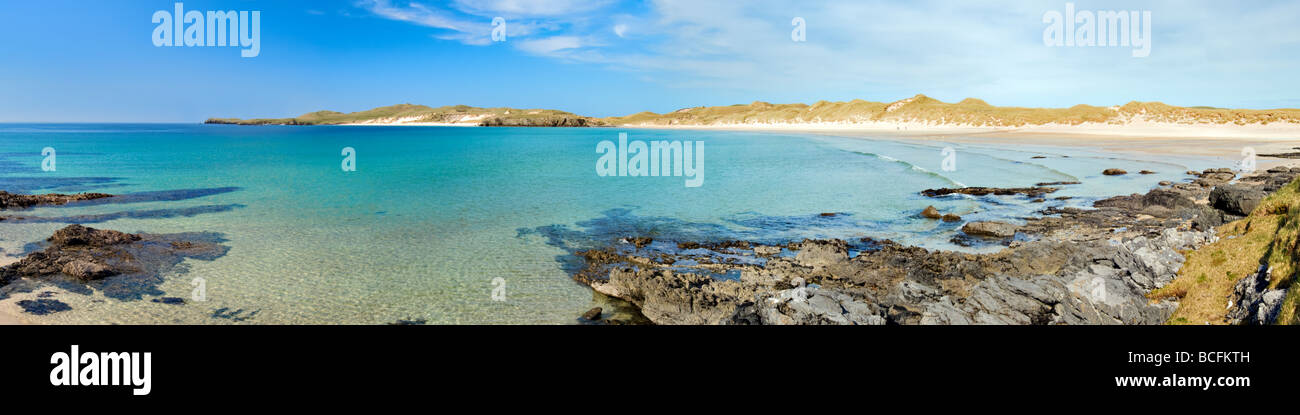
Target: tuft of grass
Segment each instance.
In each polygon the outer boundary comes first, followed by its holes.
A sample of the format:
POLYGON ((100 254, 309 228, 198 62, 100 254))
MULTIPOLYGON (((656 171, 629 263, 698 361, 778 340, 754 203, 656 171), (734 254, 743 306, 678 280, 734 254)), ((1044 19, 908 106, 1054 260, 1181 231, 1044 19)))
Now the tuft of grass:
MULTIPOLYGON (((1234 286, 1241 278, 1254 276, 1261 264, 1267 264, 1272 270, 1269 284, 1272 289, 1290 288, 1300 268, 1300 254, 1297 250, 1297 244, 1300 240, 1300 179, 1296 179, 1266 198, 1248 217, 1221 226, 1217 231, 1219 240, 1187 254, 1185 262, 1174 281, 1148 295, 1151 299, 1180 298, 1180 306, 1169 320, 1169 324, 1227 324, 1226 315, 1234 286), (1214 275, 1222 275, 1222 278, 1208 278, 1214 275)), ((1299 324, 1296 307, 1300 297, 1300 290, 1290 289, 1275 323, 1282 324, 1299 324)))

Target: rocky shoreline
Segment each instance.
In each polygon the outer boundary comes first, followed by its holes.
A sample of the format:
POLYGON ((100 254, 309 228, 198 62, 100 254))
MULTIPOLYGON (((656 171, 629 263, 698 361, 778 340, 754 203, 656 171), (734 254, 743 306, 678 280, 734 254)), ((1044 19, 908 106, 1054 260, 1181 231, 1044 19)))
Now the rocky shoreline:
MULTIPOLYGON (((701 243, 686 241, 657 241, 635 234, 610 247, 577 252, 584 264, 573 277, 602 295, 624 300, 655 324, 1163 324, 1178 306, 1173 299, 1150 300, 1146 294, 1173 281, 1184 260, 1183 253, 1216 240, 1214 227, 1247 215, 1264 197, 1300 175, 1300 168, 1276 168, 1233 181, 1237 174, 1226 168, 1187 173, 1193 177, 1185 183, 1167 183, 1146 193, 1114 197, 1095 202, 1095 209, 1047 208, 1021 226, 997 222, 967 223, 961 236, 1007 245, 997 253, 979 254, 932 250, 876 240, 807 240, 776 246, 740 241, 701 243), (678 245, 679 250, 656 249, 657 244, 678 245)), ((1238 319, 1266 318, 1271 302, 1283 297, 1276 293, 1262 293, 1242 282, 1238 319)), ((934 198, 951 193, 1036 197, 1052 192, 1040 185, 1032 188, 956 190, 947 188, 922 192, 934 198)), ((580 321, 598 321, 601 310, 591 310, 580 321)))
POLYGON ((0 268, 0 298, 5 298, 11 290, 31 290, 37 286, 20 282, 54 282, 93 287, 103 292, 105 296, 122 300, 139 300, 147 296, 164 295, 157 288, 164 280, 164 275, 176 268, 186 258, 213 260, 226 254, 229 249, 219 235, 210 233, 155 234, 141 233, 131 234, 112 230, 98 229, 73 224, 58 230, 46 242, 44 249, 30 253, 20 260, 0 268))

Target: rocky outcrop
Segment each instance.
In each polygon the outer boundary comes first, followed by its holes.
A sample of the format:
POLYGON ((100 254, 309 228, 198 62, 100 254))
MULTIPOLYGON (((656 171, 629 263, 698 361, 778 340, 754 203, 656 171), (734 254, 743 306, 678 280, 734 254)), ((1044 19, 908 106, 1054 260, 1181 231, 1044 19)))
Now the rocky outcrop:
POLYGON ((10 193, 6 191, 0 190, 0 209, 19 208, 26 208, 39 205, 63 205, 70 202, 81 201, 112 197, 114 195, 101 193, 59 194, 30 195, 10 193))
POLYGON ((107 296, 123 299, 140 299, 144 294, 161 295, 153 289, 164 280, 162 276, 186 258, 210 260, 224 255, 229 249, 219 243, 225 240, 213 234, 199 233, 169 234, 130 234, 112 230, 90 228, 79 225, 70 225, 57 231, 47 240, 48 246, 0 269, 0 287, 25 279, 40 280, 54 278, 67 278, 80 283, 95 283, 107 296))
POLYGON ((1007 238, 1015 235, 1017 228, 1015 225, 1001 222, 989 221, 980 221, 978 222, 972 222, 968 223, 962 227, 962 231, 968 235, 1001 238, 1007 238))
POLYGON ((1123 175, 1127 174, 1127 171, 1121 169, 1115 168, 1105 169, 1101 174, 1109 176, 1119 175, 1123 175))
POLYGON ((59 274, 64 274, 83 281, 98 279, 118 274, 125 261, 113 257, 115 246, 128 244, 141 240, 140 236, 122 233, 117 231, 89 228, 79 225, 71 225, 57 231, 48 240, 52 244, 44 250, 32 253, 15 263, 0 269, 0 274, 12 275, 30 278, 36 278, 59 274))
POLYGON ((1261 265, 1257 272, 1238 281, 1233 290, 1233 298, 1230 304, 1231 309, 1226 316, 1231 323, 1236 324, 1265 325, 1275 322, 1287 293, 1287 289, 1269 289, 1272 270, 1268 265, 1261 265))
MULTIPOLYGON (((693 250, 667 254, 623 244, 621 248, 583 252, 587 270, 576 274, 597 292, 628 301, 656 324, 1163 324, 1178 306, 1172 299, 1150 300, 1146 294, 1171 282, 1184 262, 1182 253, 1216 240, 1213 230, 1196 225, 1203 215, 1220 211, 1205 203, 1211 191, 1192 182, 1096 202, 1096 209, 1044 208, 1045 217, 1026 218, 1026 225, 976 221, 963 228, 964 232, 1006 238, 1019 232, 1028 235, 996 253, 978 254, 933 250, 874 240, 807 240, 776 246, 755 243, 685 244, 693 250), (752 260, 735 261, 735 255, 752 260)), ((1240 290, 1241 321, 1269 321, 1284 294, 1260 289, 1257 277, 1254 284, 1240 290)), ((1251 179, 1258 183, 1286 182, 1299 174, 1286 170, 1251 179)), ((1215 177, 1220 173, 1209 171, 1197 178, 1215 177)))
POLYGON ((961 194, 977 196, 994 195, 1004 196, 1021 194, 1030 197, 1039 197, 1046 194, 1056 192, 1060 188, 1052 187, 1040 187, 1008 188, 980 187, 948 188, 928 189, 922 191, 921 194, 928 197, 935 197, 944 196, 952 194, 961 194))
POLYGON ((527 127, 587 127, 592 125, 589 119, 581 117, 537 117, 533 118, 525 117, 490 117, 479 122, 479 126, 495 127, 502 126, 527 127))
POLYGON ((1268 193, 1256 186, 1252 186, 1228 184, 1223 184, 1214 188, 1209 195, 1210 204, 1215 208, 1233 215, 1244 216, 1249 215, 1268 193))

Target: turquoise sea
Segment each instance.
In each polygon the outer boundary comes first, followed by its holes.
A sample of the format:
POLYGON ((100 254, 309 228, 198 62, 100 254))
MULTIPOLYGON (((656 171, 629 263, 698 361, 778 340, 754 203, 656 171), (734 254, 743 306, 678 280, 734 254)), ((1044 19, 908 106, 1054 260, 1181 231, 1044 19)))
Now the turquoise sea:
POLYGON ((960 226, 916 217, 929 204, 972 220, 1017 220, 1047 206, 1088 206, 1098 198, 1146 191, 1162 180, 1181 181, 1186 170, 1227 165, 1206 159, 1156 159, 1040 146, 1004 146, 754 132, 591 128, 520 128, 176 125, 172 124, 0 124, 0 190, 22 193, 101 192, 132 196, 115 203, 80 204, 2 212, 39 220, 0 221, 0 260, 39 250, 49 234, 71 222, 134 233, 215 232, 230 250, 211 261, 190 259, 163 277, 162 283, 134 298, 108 297, 100 289, 53 283, 0 294, 0 306, 47 291, 73 309, 29 319, 48 323, 321 324, 379 324, 405 320, 433 323, 571 323, 594 302, 590 291, 571 280, 572 250, 609 244, 629 236, 648 236, 661 240, 741 239, 776 242, 807 238, 889 238, 904 243, 942 249, 997 250, 997 245, 962 247, 950 241, 960 226), (704 181, 701 187, 685 187, 683 177, 602 177, 596 174, 597 142, 616 141, 622 131, 632 140, 704 141, 704 181), (1029 186, 1038 182, 1083 181, 1050 196, 1072 196, 1071 200, 1031 203, 1024 197, 922 197, 922 189, 963 186, 1029 186), (1099 172, 1112 167, 1158 174, 1106 177, 1099 172), (944 171, 943 146, 956 150, 956 170, 944 171), (355 148, 355 172, 342 169, 344 147, 355 148), (42 171, 45 147, 55 149, 55 171, 42 171), (192 301, 196 278, 204 282, 206 301, 192 301), (186 297, 184 306, 153 302, 160 297, 186 297))

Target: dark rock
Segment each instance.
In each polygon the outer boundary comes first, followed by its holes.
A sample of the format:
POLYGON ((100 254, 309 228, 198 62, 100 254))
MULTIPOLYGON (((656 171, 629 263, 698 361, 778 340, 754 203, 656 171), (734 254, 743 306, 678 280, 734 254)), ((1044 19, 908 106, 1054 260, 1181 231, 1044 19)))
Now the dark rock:
POLYGON ((128 243, 140 240, 139 236, 111 230, 105 230, 90 228, 74 224, 66 227, 55 232, 48 240, 56 246, 67 247, 79 245, 87 245, 93 247, 102 247, 112 245, 128 243))
POLYGON ((1259 158, 1260 157, 1283 158, 1288 159, 1300 159, 1300 152, 1286 152, 1284 153, 1280 153, 1258 154, 1259 158))
POLYGON ((1127 196, 1118 196, 1094 202, 1094 207, 1110 207, 1126 209, 1140 213, 1163 218, 1172 217, 1181 209, 1195 209, 1195 203, 1191 200, 1186 198, 1182 193, 1165 189, 1155 189, 1144 195, 1135 194, 1127 196))
POLYGON ((954 214, 948 213, 950 214, 944 214, 941 218, 943 222, 958 222, 962 220, 961 216, 954 214))
POLYGON ((1271 269, 1267 264, 1261 266, 1255 273, 1239 280, 1234 286, 1233 297, 1227 317, 1233 324, 1265 325, 1274 323, 1281 309, 1282 303, 1286 296, 1287 289, 1269 289, 1271 269))
POLYGON ((1006 238, 1014 236, 1018 227, 1007 223, 992 221, 979 221, 968 223, 962 227, 962 231, 968 235, 993 237, 1002 238, 1006 238))
POLYGON ((1128 173, 1124 170, 1115 168, 1105 169, 1101 174, 1109 176, 1120 175, 1124 175, 1128 173))
POLYGON ((502 126, 531 127, 586 127, 597 124, 586 118, 575 116, 547 116, 545 117, 532 118, 514 117, 493 117, 482 120, 478 125, 487 127, 502 126))
POLYGON ((104 278, 117 274, 106 265, 82 259, 75 259, 64 264, 60 269, 63 274, 82 280, 91 280, 104 278))
POLYGON ((938 219, 942 218, 942 216, 937 209, 933 206, 928 206, 919 214, 923 217, 930 219, 938 219))
POLYGON ((51 299, 39 299, 35 300, 22 300, 15 303, 27 313, 37 315, 46 315, 58 312, 71 310, 70 306, 60 301, 51 299))
POLYGON ((628 242, 631 243, 639 249, 643 248, 653 242, 653 238, 643 237, 633 237, 631 238, 627 238, 628 242))
POLYGON ((1022 194, 1029 197, 1036 197, 1059 190, 1058 188, 1052 187, 1001 188, 979 187, 966 187, 964 188, 952 188, 926 189, 920 193, 925 196, 932 197, 944 196, 951 194, 963 194, 976 196, 995 195, 1003 196, 1010 195, 1022 194))
MULTIPOLYGON (((400 319, 396 321, 388 324, 389 325, 403 325, 401 326, 410 325, 427 325, 427 319, 400 319)), ((214 314, 214 318, 219 316, 214 314)))
POLYGON ((1139 174, 1146 175, 1154 174, 1157 173, 1152 171, 1146 170, 1143 170, 1139 171, 1139 174))
POLYGON ((1198 177, 1193 183, 1201 187, 1211 188, 1232 181, 1237 175, 1228 169, 1208 169, 1200 173, 1195 173, 1198 177))
POLYGON ((62 194, 27 195, 10 193, 6 191, 0 191, 0 209, 13 208, 25 208, 38 205, 62 205, 70 202, 90 200, 102 198, 113 197, 113 195, 100 193, 62 194))
POLYGON ((1211 205, 1230 214, 1245 216, 1250 214, 1259 203, 1267 195, 1264 191, 1251 187, 1229 184, 1225 184, 1216 187, 1210 192, 1209 199, 1211 205))
POLYGON ((19 261, 0 268, 0 286, 21 278, 48 278, 64 276, 99 289, 108 297, 123 299, 140 299, 146 295, 162 295, 156 287, 164 281, 163 275, 188 258, 211 260, 224 255, 229 249, 219 243, 225 241, 215 234, 195 233, 161 235, 157 234, 128 234, 116 231, 90 228, 79 225, 71 225, 55 232, 44 249, 30 253, 19 261))
POLYGON ((1041 182, 1036 184, 1035 186, 1040 187, 1048 186, 1071 185, 1076 185, 1081 184, 1081 182, 1075 181, 1058 181, 1056 182, 1041 182))
POLYGON ((582 317, 583 319, 591 321, 595 321, 600 320, 603 310, 601 307, 594 307, 583 314, 582 317))
POLYGON ((151 300, 152 302, 170 305, 182 305, 186 302, 183 298, 177 297, 162 297, 160 298, 155 298, 151 300))

